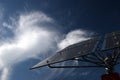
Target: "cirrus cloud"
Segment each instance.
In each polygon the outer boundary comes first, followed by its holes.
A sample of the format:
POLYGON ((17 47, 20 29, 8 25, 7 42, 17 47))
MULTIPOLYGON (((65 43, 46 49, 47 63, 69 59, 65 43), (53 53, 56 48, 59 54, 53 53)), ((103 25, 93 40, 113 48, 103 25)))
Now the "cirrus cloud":
POLYGON ((65 35, 65 36, 58 45, 59 49, 62 49, 70 45, 80 42, 85 40, 90 39, 93 34, 93 32, 88 31, 80 29, 75 29, 77 30, 73 30, 65 35))
POLYGON ((4 21, 3 26, 4 26, 9 29, 13 32, 14 36, 8 40, 4 41, 2 41, 2 44, 0 46, 0 70, 2 71, 1 73, 2 75, 0 77, 1 80, 8 80, 8 77, 11 72, 8 73, 8 71, 10 71, 12 69, 11 66, 15 65, 15 64, 28 59, 36 57, 39 54, 46 53, 50 50, 55 48, 50 46, 54 46, 56 42, 57 32, 52 30, 49 30, 45 27, 50 27, 47 25, 43 25, 43 23, 49 23, 53 24, 53 19, 44 14, 45 13, 39 12, 30 12, 32 13, 21 14, 18 19, 10 24, 11 23, 5 23, 4 21))

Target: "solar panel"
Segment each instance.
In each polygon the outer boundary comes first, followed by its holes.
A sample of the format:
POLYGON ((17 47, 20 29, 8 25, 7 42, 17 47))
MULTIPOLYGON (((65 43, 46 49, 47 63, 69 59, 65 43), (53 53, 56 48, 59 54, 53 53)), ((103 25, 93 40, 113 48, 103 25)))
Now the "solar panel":
POLYGON ((81 42, 80 42, 76 44, 71 45, 62 50, 57 52, 57 53, 50 57, 49 57, 46 59, 42 61, 36 65, 31 68, 32 69, 44 66, 48 66, 47 65, 56 63, 68 60, 78 57, 89 54, 90 53, 94 52, 95 48, 95 47, 100 39, 100 37, 96 37, 98 38, 94 38, 81 42))
POLYGON ((117 47, 120 47, 120 31, 116 31, 118 32, 113 32, 106 35, 105 42, 105 49, 109 49, 117 47))

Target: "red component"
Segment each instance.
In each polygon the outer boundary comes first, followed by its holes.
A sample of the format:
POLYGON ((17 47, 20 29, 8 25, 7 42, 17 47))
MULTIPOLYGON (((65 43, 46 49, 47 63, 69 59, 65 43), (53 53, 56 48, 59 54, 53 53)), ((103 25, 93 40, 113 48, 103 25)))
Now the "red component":
POLYGON ((108 74, 102 75, 102 80, 120 80, 120 77, 118 73, 110 73, 112 74, 108 74))

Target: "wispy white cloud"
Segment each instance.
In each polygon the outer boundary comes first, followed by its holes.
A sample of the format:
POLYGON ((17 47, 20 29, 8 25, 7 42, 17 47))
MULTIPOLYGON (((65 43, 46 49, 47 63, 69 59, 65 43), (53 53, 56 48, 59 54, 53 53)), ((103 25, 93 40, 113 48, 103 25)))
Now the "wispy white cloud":
POLYGON ((2 23, 3 27, 9 28, 7 29, 12 29, 12 26, 4 22, 3 21, 3 25, 2 23))
POLYGON ((39 12, 32 12, 30 13, 22 14, 18 17, 20 18, 14 22, 10 24, 9 23, 5 23, 2 25, 11 29, 14 35, 15 36, 5 42, 4 40, 0 46, 0 68, 2 71, 2 75, 0 76, 1 80, 8 80, 8 77, 11 72, 7 72, 11 69, 10 67, 16 64, 29 58, 35 57, 39 54, 43 53, 47 53, 50 50, 55 48, 53 47, 56 41, 57 34, 58 33, 52 30, 49 30, 45 27, 50 27, 46 25, 41 25, 44 23, 53 23, 53 19, 44 14, 45 13, 39 12), (14 23, 16 24, 13 24, 14 23))
POLYGON ((1 80, 8 80, 9 73, 9 69, 4 67, 4 69, 2 71, 1 80))
POLYGON ((62 41, 58 44, 59 49, 62 49, 72 44, 83 41, 89 39, 90 39, 90 38, 93 33, 91 32, 80 29, 76 29, 78 30, 74 30, 65 35, 66 36, 62 39, 64 40, 60 40, 62 41))

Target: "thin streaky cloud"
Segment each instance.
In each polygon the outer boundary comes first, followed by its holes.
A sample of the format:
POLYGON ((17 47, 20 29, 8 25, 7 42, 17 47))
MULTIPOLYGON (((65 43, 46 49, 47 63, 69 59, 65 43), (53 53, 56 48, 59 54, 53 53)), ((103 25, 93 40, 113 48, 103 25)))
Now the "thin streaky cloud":
POLYGON ((93 33, 94 32, 89 32, 81 29, 78 29, 74 30, 65 35, 65 36, 58 45, 59 49, 62 49, 66 47, 75 43, 77 43, 85 40, 90 39, 93 33))
POLYGON ((2 65, 0 65, 0 69, 2 70, 2 75, 0 76, 1 80, 9 80, 9 74, 11 74, 13 73, 9 71, 13 68, 10 68, 10 67, 15 65, 20 62, 26 60, 30 58, 34 58, 38 55, 43 53, 47 53, 50 50, 55 48, 50 46, 54 46, 56 40, 55 40, 57 36, 57 32, 56 31, 52 31, 45 28, 43 27, 50 27, 48 26, 44 26, 40 24, 45 23, 53 23, 52 18, 48 17, 48 16, 41 12, 33 12, 31 13, 25 14, 21 14, 19 17, 18 21, 14 22, 16 23, 18 24, 14 24, 13 25, 14 21, 12 24, 6 23, 4 23, 4 27, 5 26, 11 29, 14 34, 14 36, 9 40, 4 42, 4 40, 1 46, 0 44, 0 61, 2 65))

